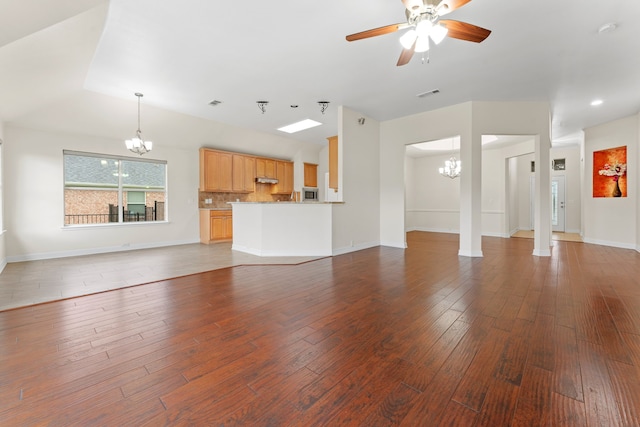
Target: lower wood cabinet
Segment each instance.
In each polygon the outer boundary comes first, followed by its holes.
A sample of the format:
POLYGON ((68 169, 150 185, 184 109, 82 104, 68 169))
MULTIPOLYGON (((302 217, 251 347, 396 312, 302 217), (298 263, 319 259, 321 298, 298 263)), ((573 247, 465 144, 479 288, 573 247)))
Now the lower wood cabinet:
POLYGON ((200 210, 200 241, 205 244, 214 243, 220 241, 228 241, 232 239, 233 235, 232 210, 200 210))

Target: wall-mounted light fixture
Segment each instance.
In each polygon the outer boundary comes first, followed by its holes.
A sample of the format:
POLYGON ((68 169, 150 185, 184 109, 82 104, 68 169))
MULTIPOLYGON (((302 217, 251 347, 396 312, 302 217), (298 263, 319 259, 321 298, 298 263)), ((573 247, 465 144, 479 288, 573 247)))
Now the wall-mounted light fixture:
POLYGON ((258 108, 259 108, 263 115, 266 111, 266 107, 269 103, 269 101, 257 101, 258 108))

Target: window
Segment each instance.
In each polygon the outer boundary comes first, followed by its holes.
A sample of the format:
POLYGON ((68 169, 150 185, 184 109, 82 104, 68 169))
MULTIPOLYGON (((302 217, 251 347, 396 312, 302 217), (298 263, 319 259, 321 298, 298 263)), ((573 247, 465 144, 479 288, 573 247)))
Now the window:
POLYGON ((134 160, 130 158, 68 151, 64 151, 64 178, 65 226, 83 224, 95 224, 151 221, 164 221, 166 209, 166 162, 144 159, 134 160))

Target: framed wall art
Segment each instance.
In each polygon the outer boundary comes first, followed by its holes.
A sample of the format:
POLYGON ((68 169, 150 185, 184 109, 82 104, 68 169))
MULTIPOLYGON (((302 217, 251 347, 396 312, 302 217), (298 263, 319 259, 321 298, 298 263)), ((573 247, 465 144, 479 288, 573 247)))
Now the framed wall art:
POLYGON ((593 152, 593 197, 627 197, 627 146, 617 147, 593 152))

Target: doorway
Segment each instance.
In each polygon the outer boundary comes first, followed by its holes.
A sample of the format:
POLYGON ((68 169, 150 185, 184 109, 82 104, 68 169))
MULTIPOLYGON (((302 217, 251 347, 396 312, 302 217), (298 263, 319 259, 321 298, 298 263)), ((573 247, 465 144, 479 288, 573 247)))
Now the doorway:
POLYGON ((557 232, 565 232, 565 176, 553 176, 551 184, 551 194, 552 198, 551 202, 552 224, 552 231, 557 232))

